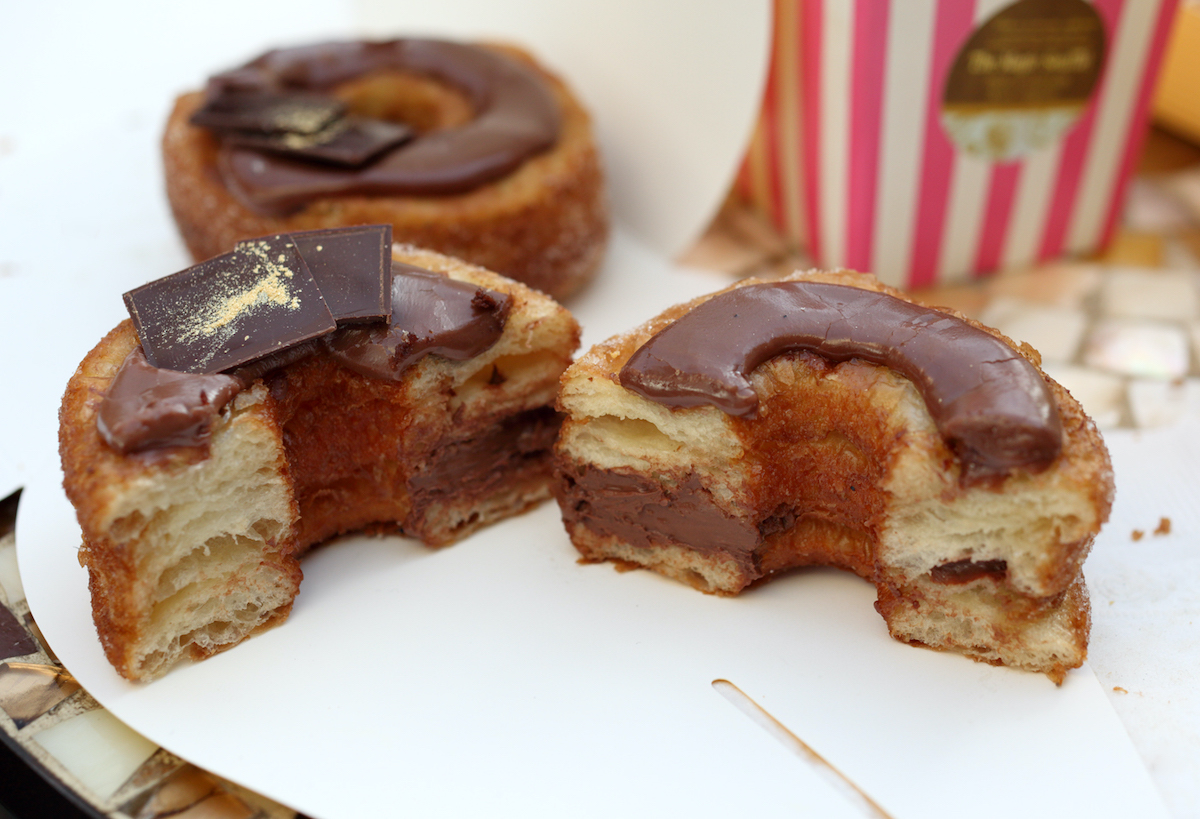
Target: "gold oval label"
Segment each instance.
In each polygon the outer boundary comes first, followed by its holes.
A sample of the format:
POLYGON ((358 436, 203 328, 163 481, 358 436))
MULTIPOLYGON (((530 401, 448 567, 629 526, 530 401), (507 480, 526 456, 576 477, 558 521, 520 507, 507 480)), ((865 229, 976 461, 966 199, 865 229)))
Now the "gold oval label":
POLYGON ((1106 39, 1103 21, 1092 5, 1084 0, 1019 0, 996 13, 974 32, 959 52, 946 80, 941 116, 942 124, 952 141, 969 154, 995 161, 1008 161, 1057 141, 1079 119, 1097 85, 1104 62, 1106 39))

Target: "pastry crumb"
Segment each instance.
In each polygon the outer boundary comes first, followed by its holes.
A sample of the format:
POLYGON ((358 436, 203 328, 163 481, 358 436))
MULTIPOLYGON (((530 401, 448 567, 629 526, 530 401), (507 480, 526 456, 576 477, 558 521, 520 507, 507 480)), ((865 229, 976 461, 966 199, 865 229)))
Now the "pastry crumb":
POLYGON ((1136 542, 1141 540, 1144 536, 1144 531, 1136 529, 1131 532, 1131 539, 1136 542))
POLYGON ((1157 535, 1166 535, 1171 533, 1171 519, 1167 517, 1161 517, 1158 525, 1152 534, 1157 535))
POLYGON ((1112 690, 1123 694, 1128 694, 1129 692, 1125 688, 1118 686, 1114 686, 1112 690))

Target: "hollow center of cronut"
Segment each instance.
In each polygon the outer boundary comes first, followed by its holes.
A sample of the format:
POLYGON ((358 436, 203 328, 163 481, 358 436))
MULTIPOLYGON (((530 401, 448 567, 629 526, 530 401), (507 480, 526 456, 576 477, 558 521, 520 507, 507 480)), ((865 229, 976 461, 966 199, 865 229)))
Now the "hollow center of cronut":
POLYGON ((340 84, 334 94, 348 105, 350 113, 365 117, 405 124, 420 133, 462 127, 476 115, 467 95, 452 86, 428 77, 388 70, 375 72, 340 84))

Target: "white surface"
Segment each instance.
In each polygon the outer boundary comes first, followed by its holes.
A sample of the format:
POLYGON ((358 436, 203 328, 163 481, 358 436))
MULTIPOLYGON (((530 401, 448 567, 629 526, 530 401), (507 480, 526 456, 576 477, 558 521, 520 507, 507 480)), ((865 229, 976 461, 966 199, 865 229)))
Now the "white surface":
MULTIPOLYGON (((79 535, 58 485, 56 407, 74 364, 122 316, 121 291, 187 265, 162 197, 156 141, 172 95, 270 45, 357 32, 365 5, 227 2, 129 9, 84 3, 25 4, 5 11, 9 39, 0 55, 5 117, 0 126, 0 333, 7 384, 21 384, 21 400, 4 402, 0 494, 24 484, 17 541, 27 595, 40 627, 64 663, 114 715, 185 758, 316 816, 451 815, 853 815, 823 781, 711 689, 712 679, 730 679, 898 816, 1010 815, 1018 807, 1086 816, 1161 816, 1159 799, 1089 668, 1073 672, 1061 690, 1039 678, 902 646, 888 639, 866 583, 831 572, 798 573, 733 601, 711 598, 647 574, 578 566, 551 505, 436 554, 402 539, 349 539, 320 550, 305 562, 306 581, 290 622, 236 649, 147 686, 126 685, 104 662, 90 622, 84 575, 74 558, 79 535), (43 311, 52 293, 62 313, 43 311)), ((578 52, 612 62, 617 91, 600 93, 607 71, 588 72, 584 94, 598 118, 615 178, 643 167, 654 188, 653 222, 669 210, 676 238, 698 229, 737 156, 689 154, 699 137, 751 104, 728 100, 761 54, 734 53, 757 38, 764 10, 714 2, 681 27, 641 25, 610 47, 578 52), (691 89, 651 105, 626 84, 650 34, 691 89), (725 52, 689 47, 723 28, 729 34, 725 52), (657 187, 671 174, 683 181, 668 194, 657 187)), ((712 285, 712 279, 670 270, 662 255, 621 233, 603 278, 574 305, 591 343, 712 285)), ((1098 618, 1093 654, 1111 659, 1104 673, 1138 674, 1157 706, 1151 716, 1123 707, 1143 751, 1158 749, 1175 768, 1189 747, 1164 719, 1186 683, 1154 677, 1155 656, 1102 647, 1137 644, 1120 619, 1098 618)), ((1180 549, 1195 548, 1195 526, 1171 536, 1180 549)), ((573 80, 572 46, 552 61, 573 80)), ((624 207, 618 194, 618 221, 640 224, 624 207)), ((596 18, 584 30, 609 34, 596 18)))
POLYGON ((465 37, 512 39, 532 46, 551 66, 561 68, 592 112, 604 152, 615 216, 646 244, 672 257, 686 249, 713 216, 733 178, 758 111, 769 48, 771 4, 763 0, 609 0, 571 3, 560 0, 456 0, 452 2, 400 3, 393 0, 355 0, 360 18, 372 34, 388 35, 407 30, 446 32, 465 37))
POLYGON ((1200 480, 1200 415, 1172 427, 1139 432, 1124 430, 1105 432, 1117 475, 1118 491, 1111 519, 1096 543, 1085 567, 1092 597, 1093 626, 1090 656, 1098 677, 1176 817, 1200 817, 1200 694, 1196 691, 1200 672, 1200 506, 1196 495, 1200 480), (1170 522, 1170 534, 1153 534, 1164 517, 1170 522), (1135 540, 1135 530, 1144 534, 1135 540))

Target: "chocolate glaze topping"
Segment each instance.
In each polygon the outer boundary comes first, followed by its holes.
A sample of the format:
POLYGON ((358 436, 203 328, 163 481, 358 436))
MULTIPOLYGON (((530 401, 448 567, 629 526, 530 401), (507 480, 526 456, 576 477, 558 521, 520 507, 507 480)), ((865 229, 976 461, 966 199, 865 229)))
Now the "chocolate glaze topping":
POLYGON ((383 380, 400 380, 405 370, 426 355, 434 353, 453 360, 469 360, 492 346, 502 333, 511 302, 508 295, 399 263, 393 263, 392 303, 393 317, 390 325, 365 328, 346 328, 328 339, 328 349, 335 360, 362 375, 383 380))
POLYGON ((303 340, 238 367, 229 374, 194 374, 156 368, 149 364, 141 346, 136 347, 126 358, 98 409, 98 429, 107 442, 122 454, 153 448, 206 444, 213 419, 229 400, 257 377, 311 355, 327 355, 366 377, 398 382, 407 368, 432 352, 452 360, 467 360, 486 350, 501 337, 511 302, 509 296, 402 263, 391 263, 391 321, 367 325, 350 325, 322 338, 303 340))
POLYGON ((756 367, 775 356, 792 351, 810 351, 835 362, 860 359, 898 371, 915 383, 944 439, 972 475, 999 473, 1014 467, 1044 468, 1059 454, 1062 444, 1061 426, 1055 402, 1037 369, 1001 340, 953 316, 874 291, 821 282, 776 282, 740 287, 711 298, 658 333, 634 353, 620 373, 620 384, 645 398, 675 409, 709 404, 733 416, 755 417, 758 400, 748 376, 756 367))
POLYGON ((243 387, 238 378, 222 374, 200 375, 156 368, 148 363, 142 348, 138 345, 126 358, 113 380, 99 408, 97 422, 99 432, 110 446, 124 454, 151 448, 205 445, 209 439, 212 422, 220 411, 243 387))
POLYGON ((435 40, 405 39, 382 42, 339 42, 272 51, 242 67, 210 79, 206 109, 226 96, 259 93, 272 98, 289 93, 331 93, 337 85, 373 72, 390 70, 421 74, 457 88, 467 95, 476 116, 462 127, 432 131, 387 151, 362 167, 344 167, 223 143, 218 164, 228 187, 250 208, 262 213, 285 213, 316 197, 344 194, 383 195, 439 195, 466 192, 508 174, 530 157, 551 147, 559 137, 560 113, 548 86, 534 70, 509 57, 475 46, 435 40))

